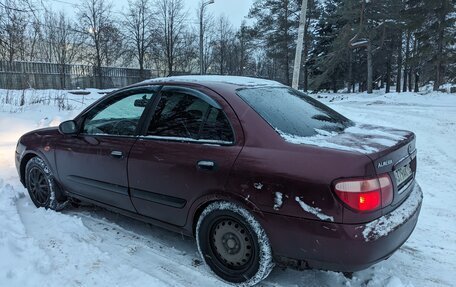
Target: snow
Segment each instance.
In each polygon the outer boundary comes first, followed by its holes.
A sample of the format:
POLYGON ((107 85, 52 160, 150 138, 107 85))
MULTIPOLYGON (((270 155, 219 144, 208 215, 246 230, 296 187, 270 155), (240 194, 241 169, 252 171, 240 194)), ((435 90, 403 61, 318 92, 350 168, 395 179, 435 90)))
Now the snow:
MULTIPOLYGON (((26 104, 21 107, 12 103, 5 103, 5 95, 19 103, 22 91, 0 91, 0 286, 16 287, 46 286, 227 286, 212 276, 205 266, 198 264, 201 260, 194 240, 96 207, 68 208, 61 212, 54 212, 35 208, 26 191, 19 182, 14 164, 14 152, 17 141, 23 133, 41 127, 54 126, 63 121, 72 118, 87 105, 102 96, 95 90, 85 97, 66 94, 61 91, 25 91, 26 104), (54 97, 65 95, 71 108, 60 109, 54 97)), ((454 286, 456 265, 456 234, 453 229, 456 218, 456 178, 454 172, 456 165, 454 150, 456 143, 456 95, 450 94, 425 92, 420 94, 413 93, 389 94, 319 94, 314 96, 354 121, 414 131, 417 136, 418 163, 417 180, 422 188, 424 199, 417 227, 406 243, 390 258, 363 271, 355 272, 351 280, 339 273, 313 270, 301 271, 274 269, 261 286, 338 286, 367 287, 454 286)), ((293 199, 283 204, 298 204, 293 199)))
POLYGON ((422 202, 423 198, 422 190, 416 182, 411 193, 405 202, 398 208, 392 212, 376 220, 366 224, 365 228, 363 231, 363 236, 366 242, 379 239, 379 238, 387 236, 391 232, 395 230, 398 227, 405 221, 412 217, 415 213, 422 202))
POLYGON ((321 209, 317 207, 313 207, 309 205, 308 205, 298 197, 295 197, 295 199, 304 211, 315 215, 316 216, 320 219, 325 221, 329 221, 333 222, 334 220, 334 218, 330 216, 323 214, 321 209))
POLYGON ((367 45, 369 42, 368 40, 362 40, 357 42, 351 43, 352 48, 353 47, 356 47, 363 46, 367 45))
POLYGON ((258 190, 261 190, 263 188, 263 184, 261 183, 254 183, 254 188, 258 190))
POLYGON ((282 208, 283 202, 283 194, 280 192, 275 192, 274 203, 274 207, 273 205, 274 210, 280 210, 281 206, 282 208))
POLYGON ((277 129, 276 130, 285 141, 295 144, 304 144, 317 146, 327 148, 367 154, 373 153, 379 151, 380 149, 390 147, 405 139, 407 132, 393 129, 365 124, 356 124, 358 125, 346 129, 342 134, 315 129, 317 135, 308 137, 304 137, 286 133, 277 129))
POLYGON ((283 87, 283 85, 275 81, 257 78, 244 77, 238 76, 227 76, 207 75, 195 76, 177 76, 161 78, 156 78, 144 81, 143 84, 152 84, 158 82, 180 82, 199 83, 197 82, 205 83, 218 82, 242 86, 248 86, 252 87, 263 86, 279 87, 283 87))

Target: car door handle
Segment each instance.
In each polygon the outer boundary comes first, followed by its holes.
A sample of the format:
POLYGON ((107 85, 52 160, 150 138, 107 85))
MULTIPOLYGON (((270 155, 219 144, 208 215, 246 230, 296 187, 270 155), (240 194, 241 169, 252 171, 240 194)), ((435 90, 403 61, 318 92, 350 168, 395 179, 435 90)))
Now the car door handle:
POLYGON ((123 158, 123 152, 119 151, 112 151, 111 154, 112 157, 117 158, 123 158))
POLYGON ((197 165, 199 169, 204 170, 208 170, 210 171, 215 170, 216 166, 215 162, 211 161, 203 160, 199 161, 198 161, 197 165))

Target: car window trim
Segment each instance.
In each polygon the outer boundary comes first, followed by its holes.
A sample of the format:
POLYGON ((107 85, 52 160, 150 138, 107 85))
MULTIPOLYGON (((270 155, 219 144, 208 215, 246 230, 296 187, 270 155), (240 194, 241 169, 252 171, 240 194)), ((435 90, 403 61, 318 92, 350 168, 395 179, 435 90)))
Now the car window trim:
POLYGON ((222 110, 222 108, 219 103, 218 103, 211 97, 202 92, 188 87, 174 86, 164 86, 161 90, 161 92, 178 92, 190 95, 195 97, 205 102, 211 106, 219 110, 222 110))
POLYGON ((128 89, 119 90, 114 92, 108 96, 104 97, 89 109, 78 115, 75 119, 79 126, 78 136, 103 137, 128 138, 136 138, 141 134, 143 126, 145 123, 144 121, 147 116, 148 112, 160 96, 160 92, 163 87, 162 85, 155 85, 151 86, 147 86, 135 87, 128 89), (121 135, 99 134, 89 134, 83 133, 83 125, 87 117, 93 110, 107 102, 116 101, 114 100, 118 98, 122 98, 137 94, 142 93, 153 93, 154 95, 152 99, 145 108, 139 119, 137 128, 134 135, 121 135))
POLYGON ((141 135, 138 139, 145 140, 153 140, 166 141, 184 143, 191 143, 207 145, 224 146, 231 146, 235 145, 235 142, 233 142, 214 140, 194 139, 181 137, 161 136, 149 136, 141 135))

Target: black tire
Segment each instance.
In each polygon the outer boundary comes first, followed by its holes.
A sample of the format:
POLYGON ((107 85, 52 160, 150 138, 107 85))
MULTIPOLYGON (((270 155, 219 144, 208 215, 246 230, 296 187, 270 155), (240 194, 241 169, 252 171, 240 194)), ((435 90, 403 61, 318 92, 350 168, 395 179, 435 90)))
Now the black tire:
POLYGON ((241 286, 253 286, 266 278, 272 270, 274 266, 272 256, 272 252, 269 240, 264 230, 256 219, 245 209, 233 203, 227 202, 213 202, 202 213, 197 223, 196 234, 197 243, 200 254, 205 262, 213 272, 223 280, 229 283, 241 286))
POLYGON ((68 200, 55 180, 51 171, 43 160, 38 157, 34 157, 27 163, 25 171, 25 178, 26 186, 32 201, 37 208, 43 207, 58 211, 63 209, 68 205, 68 200))

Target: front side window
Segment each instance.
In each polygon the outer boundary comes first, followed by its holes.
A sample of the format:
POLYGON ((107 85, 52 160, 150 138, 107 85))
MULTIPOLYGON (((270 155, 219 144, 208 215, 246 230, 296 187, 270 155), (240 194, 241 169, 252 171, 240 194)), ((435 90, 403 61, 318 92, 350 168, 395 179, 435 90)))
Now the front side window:
POLYGON ((233 142, 233 132, 224 112, 212 106, 205 101, 197 97, 185 93, 172 91, 163 93, 157 106, 153 117, 148 129, 147 135, 152 136, 205 141, 220 141, 233 142))
POLYGON ((127 96, 101 105, 90 112, 83 125, 83 133, 90 135, 112 135, 131 136, 135 135, 140 119, 147 105, 152 98, 153 94, 151 93, 140 93, 127 96))

